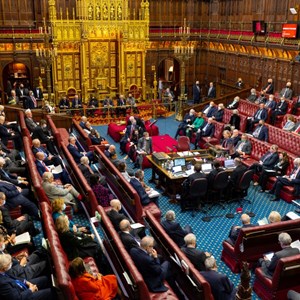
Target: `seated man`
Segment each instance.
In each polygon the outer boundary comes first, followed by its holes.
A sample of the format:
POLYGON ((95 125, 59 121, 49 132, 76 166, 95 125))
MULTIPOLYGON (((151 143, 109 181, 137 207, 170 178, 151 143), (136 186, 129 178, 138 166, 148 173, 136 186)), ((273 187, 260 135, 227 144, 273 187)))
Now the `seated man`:
POLYGON ((215 130, 215 126, 213 122, 213 120, 210 116, 210 118, 208 118, 207 122, 202 125, 198 130, 196 136, 195 145, 195 149, 197 149, 198 148, 198 144, 201 138, 203 137, 207 137, 212 138, 214 135, 215 130))
POLYGON ((188 124, 185 133, 185 135, 189 137, 190 138, 192 137, 192 133, 195 132, 197 132, 199 128, 203 125, 205 121, 203 117, 203 113, 201 112, 197 112, 199 113, 195 113, 195 115, 196 117, 191 125, 188 124))
POLYGON ((0 116, 0 137, 2 142, 6 147, 9 140, 13 140, 15 148, 20 151, 21 149, 22 151, 22 138, 20 134, 19 133, 7 128, 4 123, 5 123, 5 118, 4 116, 0 116))
POLYGON ((51 300, 54 299, 52 292, 50 288, 49 281, 46 276, 37 277, 30 280, 30 282, 25 279, 12 276, 8 273, 12 266, 12 257, 8 254, 2 254, 0 257, 0 273, 3 274, 0 278, 0 294, 2 300, 17 299, 47 299, 51 300))
POLYGON ((122 220, 127 219, 128 219, 124 214, 120 213, 122 206, 121 202, 117 199, 114 199, 110 201, 111 210, 107 212, 107 215, 112 223, 116 231, 118 232, 120 229, 119 225, 122 220))
POLYGON ((165 260, 162 264, 154 247, 154 241, 153 237, 147 236, 141 240, 140 248, 131 248, 130 253, 131 257, 142 276, 148 288, 152 292, 164 292, 169 289, 164 285, 163 281, 167 280, 173 290, 177 295, 181 299, 185 299, 181 293, 176 285, 174 275, 171 271, 171 266, 169 262, 165 260))
POLYGON ((240 97, 238 96, 236 96, 232 102, 227 106, 227 108, 233 110, 233 109, 237 109, 239 105, 240 97))
POLYGON ((212 101, 207 105, 205 106, 202 112, 204 113, 202 114, 205 114, 207 118, 208 118, 212 117, 215 112, 217 109, 217 107, 213 101, 212 101))
POLYGON ((28 129, 31 133, 33 132, 36 126, 38 126, 38 123, 34 121, 32 117, 32 113, 30 109, 26 109, 28 110, 25 110, 25 122, 28 129))
POLYGON ((13 174, 12 175, 9 171, 5 171, 4 168, 4 167, 6 163, 5 159, 2 157, 0 157, 0 179, 11 183, 18 186, 26 186, 29 184, 26 178, 13 174))
POLYGON ((103 100, 103 112, 105 116, 108 112, 113 118, 114 112, 114 108, 113 110, 114 105, 113 101, 109 96, 105 96, 107 97, 103 100))
POLYGON ((85 151, 80 152, 76 144, 76 139, 74 136, 70 136, 68 140, 69 142, 68 146, 67 147, 70 153, 73 157, 76 163, 78 164, 80 163, 80 159, 82 156, 86 156, 88 157, 90 162, 93 162, 94 160, 94 155, 92 151, 85 152, 85 151))
POLYGON ((289 245, 292 243, 292 239, 290 235, 287 233, 283 232, 279 234, 278 239, 280 245, 282 249, 282 250, 279 251, 274 253, 271 260, 270 260, 265 256, 259 260, 260 263, 263 271, 266 277, 271 278, 272 278, 273 274, 275 270, 279 260, 282 258, 293 256, 299 254, 299 249, 297 248, 293 248, 289 245))
POLYGON ((143 135, 143 137, 138 140, 137 149, 137 156, 136 161, 134 167, 137 168, 141 168, 142 166, 143 160, 145 156, 150 154, 153 152, 152 145, 152 138, 150 137, 148 132, 144 132, 143 135))
POLYGON ((140 136, 142 136, 142 135, 146 130, 145 124, 144 123, 142 119, 136 116, 130 116, 127 122, 127 126, 130 125, 135 125, 135 126, 139 131, 140 136))
POLYGON ((241 139, 240 134, 239 136, 239 131, 238 129, 234 129, 232 132, 231 138, 233 142, 233 145, 236 146, 241 139))
POLYGON ((206 270, 205 266, 205 262, 206 258, 210 256, 210 253, 197 249, 197 243, 196 236, 192 233, 188 233, 184 238, 185 246, 181 248, 182 252, 184 253, 198 271, 204 271, 206 270))
POLYGON ((213 256, 209 256, 211 257, 206 258, 205 263, 206 271, 201 271, 200 273, 207 281, 210 284, 213 296, 215 300, 230 300, 235 299, 236 291, 235 287, 226 275, 219 273, 217 267, 215 258, 213 256))
POLYGON ((16 187, 15 185, 5 181, 0 180, 0 192, 4 193, 6 197, 6 204, 8 208, 14 208, 20 205, 24 211, 25 212, 37 220, 40 220, 39 213, 37 206, 31 201, 27 198, 29 191, 26 189, 22 190, 20 187, 16 187))
POLYGON ((72 109, 76 109, 83 108, 82 101, 77 94, 75 94, 74 99, 72 101, 72 109))
POLYGON ((119 227, 120 228, 119 235, 122 242, 128 252, 133 248, 139 248, 140 244, 140 240, 139 237, 136 236, 131 227, 130 224, 129 220, 125 219, 120 222, 119 227))
POLYGON ((214 160, 212 166, 213 164, 213 168, 207 176, 208 184, 208 188, 212 188, 214 184, 216 175, 220 172, 225 170, 221 167, 221 165, 220 161, 216 160, 214 160))
POLYGON ((219 103, 217 109, 213 114, 212 116, 213 120, 217 121, 218 122, 222 122, 224 114, 224 112, 225 108, 223 103, 219 103))
POLYGON ((290 175, 281 176, 277 177, 277 179, 272 188, 270 191, 270 193, 275 195, 275 198, 269 201, 279 201, 280 199, 280 192, 285 185, 294 187, 294 195, 300 195, 300 158, 296 158, 294 161, 294 168, 290 175))
POLYGON ((187 234, 192 233, 192 229, 190 225, 186 225, 183 229, 179 223, 175 220, 176 218, 175 212, 172 210, 170 210, 166 212, 165 216, 165 220, 161 221, 161 224, 167 233, 176 244, 180 247, 181 247, 185 244, 184 239, 184 238, 187 234))
POLYGON ((282 97, 281 97, 280 101, 277 104, 275 109, 272 113, 270 117, 270 124, 274 125, 276 120, 276 117, 280 115, 285 115, 287 113, 288 109, 288 102, 284 100, 286 99, 282 97))
POLYGON ((291 88, 291 82, 287 82, 286 87, 281 90, 279 95, 281 96, 279 97, 282 97, 288 100, 291 100, 293 94, 293 90, 291 88))
POLYGON ((69 175, 65 169, 63 168, 59 173, 54 171, 55 167, 56 166, 47 166, 45 162, 44 163, 45 157, 43 152, 37 152, 35 156, 36 156, 36 160, 35 163, 38 171, 41 177, 42 177, 45 172, 52 172, 55 179, 60 179, 63 184, 67 184, 72 182, 71 181, 69 175))
POLYGON ((129 93, 127 98, 126 100, 126 104, 131 107, 131 108, 133 112, 134 113, 138 114, 139 112, 137 107, 136 100, 131 93, 129 93))
POLYGON ((92 96, 89 101, 88 104, 88 108, 87 113, 88 115, 93 117, 95 113, 95 112, 99 106, 99 101, 93 96, 92 96))
POLYGON ((174 137, 176 140, 179 134, 181 130, 182 131, 185 133, 186 130, 188 125, 192 125, 195 119, 195 110, 193 109, 191 109, 184 117, 183 121, 179 124, 175 134, 175 137, 174 137))
POLYGON ((242 162, 240 158, 235 158, 234 161, 236 167, 232 172, 229 179, 228 186, 228 190, 227 188, 228 193, 227 195, 229 199, 233 197, 235 193, 234 191, 238 188, 239 184, 240 181, 243 175, 247 170, 247 168, 246 166, 242 164, 242 162))
POLYGON ((248 136, 247 134, 243 133, 241 137, 241 139, 237 144, 234 152, 231 156, 232 158, 239 157, 244 157, 245 155, 249 155, 251 154, 252 146, 251 142, 249 141, 248 136))
POLYGON ((248 117, 247 119, 246 132, 250 133, 251 132, 253 131, 253 126, 261 120, 267 121, 266 120, 268 116, 268 112, 266 108, 265 107, 264 103, 261 103, 259 106, 259 108, 252 117, 248 117))
POLYGON ((244 213, 245 214, 242 214, 240 219, 242 223, 242 226, 232 226, 231 231, 230 229, 229 237, 226 241, 232 245, 235 245, 237 239, 241 229, 242 228, 252 227, 256 225, 251 224, 251 219, 249 215, 244 213))
POLYGON ((277 102, 276 104, 276 102, 274 98, 274 95, 269 95, 269 97, 265 104, 265 108, 268 109, 269 109, 273 112, 275 110, 277 102))
POLYGON ((59 103, 59 106, 60 110, 64 111, 69 109, 70 108, 70 104, 69 101, 66 96, 63 96, 59 103))
POLYGON ((130 183, 137 192, 140 198, 141 204, 144 206, 148 205, 150 202, 154 202, 158 207, 158 197, 150 198, 148 194, 143 186, 141 182, 143 181, 144 177, 144 172, 140 169, 135 172, 135 177, 131 178, 130 183))
POLYGON ((86 124, 88 121, 87 117, 86 116, 82 116, 81 118, 81 122, 80 120, 79 124, 82 129, 86 129, 86 124))
POLYGON ((273 79, 271 78, 269 78, 267 83, 262 89, 263 92, 269 94, 273 94, 274 90, 273 79))
POLYGON ((253 103, 255 102, 257 98, 256 90, 257 89, 253 88, 250 90, 250 94, 247 98, 247 100, 253 103))
POLYGON ((260 120, 258 125, 253 132, 252 135, 259 140, 263 141, 268 142, 268 128, 265 124, 265 122, 264 120, 260 120))
POLYGON ((89 164, 89 160, 87 156, 82 156, 80 160, 80 164, 78 166, 81 171, 83 175, 86 179, 89 184, 90 184, 90 178, 93 173, 94 175, 94 172, 90 166, 89 164))
POLYGON ((116 153, 116 149, 115 145, 111 145, 107 148, 109 149, 105 149, 104 153, 107 158, 110 159, 115 166, 119 166, 118 165, 120 162, 120 158, 119 160, 116 153))
POLYGON ((121 116, 119 115, 122 114, 125 118, 126 114, 126 102, 124 98, 124 95, 120 95, 117 101, 117 110, 116 108, 117 117, 121 116))
POLYGON ((57 198, 63 198, 66 204, 70 204, 74 206, 74 210, 77 210, 76 199, 78 200, 82 200, 84 198, 79 193, 71 184, 67 184, 63 186, 59 185, 58 185, 54 182, 54 178, 52 173, 46 171, 43 175, 42 180, 43 178, 42 186, 44 190, 50 201, 52 201, 56 199, 57 198))

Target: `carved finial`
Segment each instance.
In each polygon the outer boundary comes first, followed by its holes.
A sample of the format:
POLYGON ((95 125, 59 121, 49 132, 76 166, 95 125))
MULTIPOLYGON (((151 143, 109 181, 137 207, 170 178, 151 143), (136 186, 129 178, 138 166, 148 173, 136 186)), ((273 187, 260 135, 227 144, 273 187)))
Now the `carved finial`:
POLYGON ((251 286, 250 285, 250 280, 251 276, 250 275, 249 266, 247 262, 242 262, 242 267, 240 279, 241 277, 241 279, 236 295, 236 299, 239 300, 251 300, 252 290, 251 286))

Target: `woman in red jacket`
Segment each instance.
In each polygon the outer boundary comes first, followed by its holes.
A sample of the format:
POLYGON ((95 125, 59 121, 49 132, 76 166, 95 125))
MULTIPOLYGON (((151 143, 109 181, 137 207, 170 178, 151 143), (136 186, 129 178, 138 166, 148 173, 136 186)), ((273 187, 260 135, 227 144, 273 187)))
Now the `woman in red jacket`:
POLYGON ((92 275, 87 272, 85 268, 83 260, 79 256, 70 263, 69 269, 69 273, 71 277, 74 288, 77 295, 80 300, 107 300, 114 299, 119 292, 117 282, 116 275, 108 275, 104 276, 99 273, 92 275))

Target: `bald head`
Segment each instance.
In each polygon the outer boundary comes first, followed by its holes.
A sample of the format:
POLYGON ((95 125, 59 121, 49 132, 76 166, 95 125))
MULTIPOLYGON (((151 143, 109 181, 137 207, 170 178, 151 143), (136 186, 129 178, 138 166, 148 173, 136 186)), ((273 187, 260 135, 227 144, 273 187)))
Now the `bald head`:
POLYGON ((249 224, 250 224, 250 218, 248 214, 242 214, 241 216, 241 220, 244 225, 249 224))
POLYGON ((121 221, 119 225, 121 231, 130 231, 131 228, 130 223, 127 219, 125 219, 121 221))
POLYGON ((120 201, 118 199, 114 199, 110 201, 110 205, 114 210, 119 211, 120 211, 122 206, 120 201))

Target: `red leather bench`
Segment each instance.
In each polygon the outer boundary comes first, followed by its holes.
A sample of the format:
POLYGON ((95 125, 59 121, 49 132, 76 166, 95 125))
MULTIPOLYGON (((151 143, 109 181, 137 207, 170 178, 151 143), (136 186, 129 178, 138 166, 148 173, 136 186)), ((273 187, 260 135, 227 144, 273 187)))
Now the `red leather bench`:
MULTIPOLYGON (((107 134, 111 136, 115 142, 119 142, 120 141, 122 136, 121 136, 120 132, 122 132, 126 127, 127 122, 129 118, 127 116, 125 124, 119 125, 115 123, 110 123, 108 126, 108 130, 107 134)), ((159 135, 159 129, 154 123, 151 127, 150 124, 152 123, 148 120, 149 121, 145 121, 145 124, 146 130, 149 134, 151 136, 155 136, 159 135)))
MULTIPOLYGON (((242 132, 245 132, 247 121, 247 116, 242 114, 239 114, 240 118, 240 129, 238 129, 242 132)), ((230 119, 233 114, 233 111, 225 108, 224 112, 223 121, 224 124, 229 124, 230 119)))
POLYGON ((112 261, 117 274, 128 294, 128 299, 158 300, 165 300, 163 299, 173 300, 178 299, 170 287, 166 284, 170 290, 162 293, 153 293, 149 291, 142 277, 124 246, 103 208, 99 205, 97 209, 100 214, 102 218, 102 228, 104 232, 105 236, 104 245, 109 257, 112 261))
POLYGON ((161 248, 164 257, 165 257, 174 265, 174 269, 177 275, 176 280, 179 286, 187 296, 189 300, 190 299, 213 299, 213 297, 209 283, 208 283, 190 261, 179 248, 169 236, 165 231, 161 225, 154 217, 150 212, 146 212, 146 216, 145 221, 152 235, 157 242, 157 246, 161 248), (171 256, 175 258, 177 256, 181 264, 183 260, 188 268, 188 277, 186 274, 184 268, 183 268, 177 264, 170 258, 171 256))
POLYGON ((243 228, 241 230, 234 246, 226 241, 223 241, 223 248, 221 258, 230 269, 232 272, 236 273, 240 272, 243 260, 249 263, 254 263, 266 253, 279 251, 281 249, 278 243, 278 235, 282 232, 286 232, 291 235, 292 239, 295 240, 299 239, 300 235, 300 219, 296 220, 284 221, 266 225, 243 228))
POLYGON ((115 194, 122 203, 122 204, 131 216, 136 222, 142 223, 145 221, 143 220, 145 213, 145 211, 150 210, 155 216, 160 221, 161 212, 157 206, 153 203, 149 203, 147 206, 142 206, 138 195, 134 188, 126 181, 119 171, 113 164, 104 154, 101 149, 96 146, 94 151, 99 158, 99 170, 102 174, 106 176, 107 181, 110 186, 115 194))
POLYGON ((279 260, 271 280, 264 276, 261 268, 257 268, 255 272, 256 277, 255 278, 253 289, 260 299, 265 300, 286 300, 288 291, 293 290, 300 293, 300 255, 296 255, 290 257, 282 258, 279 260))

